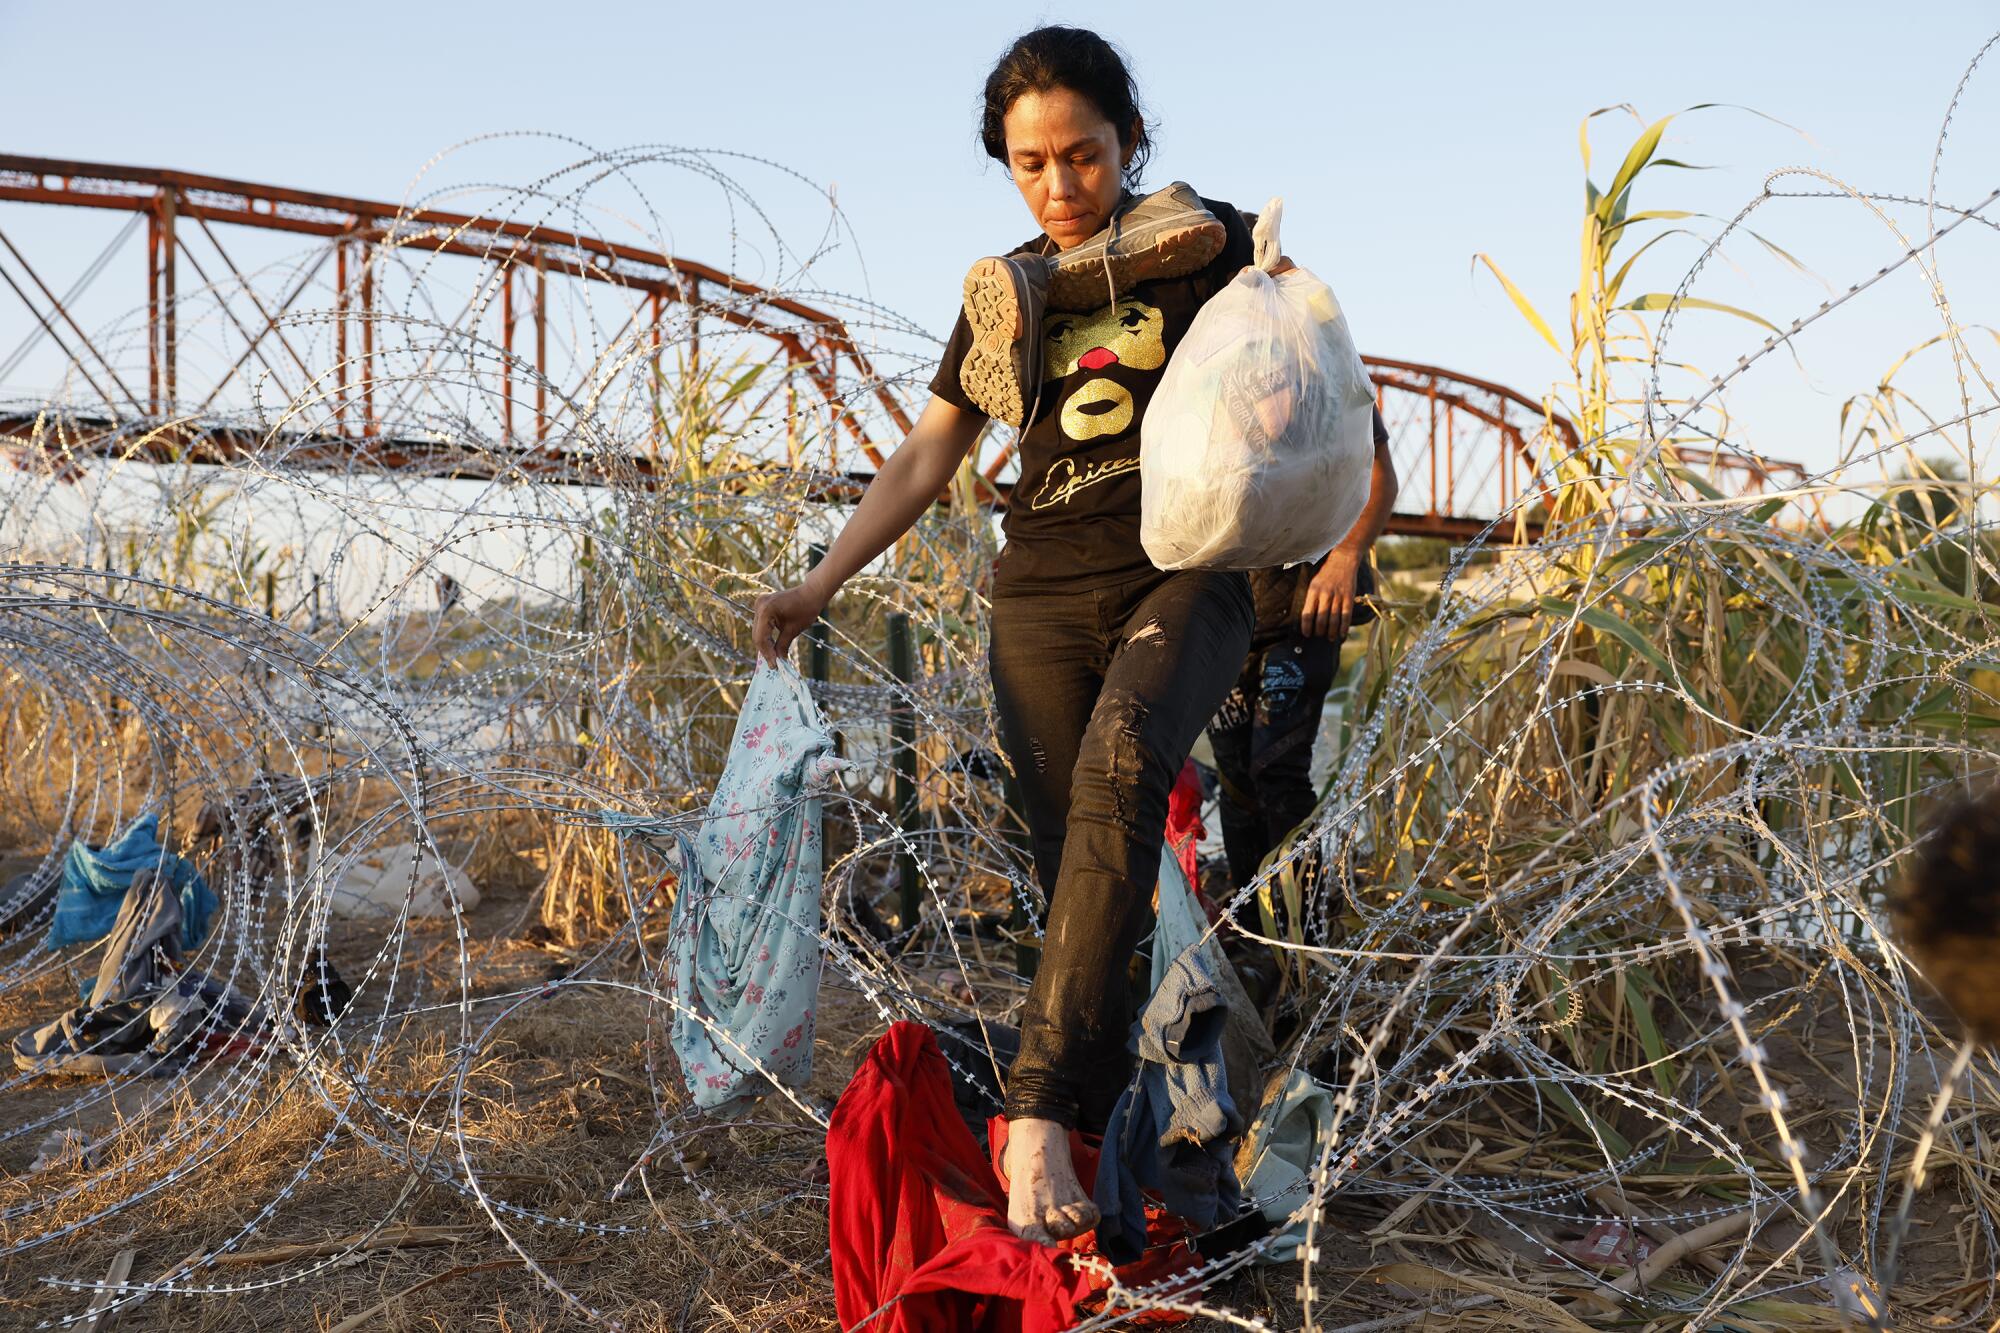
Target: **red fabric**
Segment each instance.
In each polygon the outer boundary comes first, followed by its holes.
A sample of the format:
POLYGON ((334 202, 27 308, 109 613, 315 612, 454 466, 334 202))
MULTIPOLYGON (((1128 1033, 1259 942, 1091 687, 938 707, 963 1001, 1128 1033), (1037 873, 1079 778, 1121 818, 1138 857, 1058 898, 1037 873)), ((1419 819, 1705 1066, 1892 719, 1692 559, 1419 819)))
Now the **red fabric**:
POLYGON ((1170 795, 1166 834, 1166 841, 1182 867, 1191 890, 1199 887, 1196 845, 1205 833, 1201 815, 1202 792, 1195 763, 1191 758, 1185 762, 1170 795))
MULTIPOLYGON (((849 1330, 887 1303, 896 1302, 866 1328, 884 1333, 1060 1333, 1080 1320, 1082 1303, 1105 1289, 1093 1266, 1075 1262, 1098 1257, 1091 1232, 1051 1248, 1017 1238, 1007 1227, 1003 1157, 1008 1123, 998 1116, 991 1123, 992 1160, 983 1159, 952 1098, 948 1068, 929 1029, 919 1023, 895 1023, 873 1048, 836 1105, 827 1135, 830 1243, 838 1322, 849 1330)), ((1183 1222, 1149 1206, 1149 1233, 1157 1241, 1138 1262, 1114 1270, 1126 1287, 1150 1284, 1199 1266, 1183 1222)), ((1080 1180, 1095 1180, 1099 1149, 1072 1130, 1071 1149, 1080 1180)), ((1179 1323, 1188 1316, 1158 1311, 1130 1320, 1136 1324, 1179 1323)))
MULTIPOLYGON (((1137 1261, 1111 1270, 1126 1289, 1148 1286, 1199 1267, 1202 1262, 1191 1244, 1192 1233, 1186 1221, 1154 1203, 1146 1203, 1148 1248, 1137 1261)), ((1096 1180, 1102 1142, 1071 1129, 1069 1139, 1073 1161, 1080 1180, 1088 1182, 1096 1180)), ((1002 1115, 991 1118, 988 1126, 992 1171, 1005 1191, 1004 1151, 1008 1135, 1008 1123, 1002 1115)), ((1093 1231, 1057 1244, 1056 1251, 1101 1261, 1093 1231)), ((1126 1317, 1132 1326, 1157 1326, 1184 1322, 1191 1316, 1175 1311, 1157 1310, 1126 1317)), ((1109 1284, 1093 1282, 1093 1294, 1109 1284)))
POLYGON ((1077 1302, 1091 1291, 1091 1279, 1054 1250, 1015 1237, 1005 1226, 1006 1198, 953 1101, 947 1067, 928 1027, 906 1022, 893 1025, 875 1045, 839 1100, 826 1139, 830 1182, 829 1229, 837 1318, 842 1328, 852 1328, 891 1300, 897 1303, 867 1327, 884 1333, 1056 1333, 1076 1323, 1077 1302))

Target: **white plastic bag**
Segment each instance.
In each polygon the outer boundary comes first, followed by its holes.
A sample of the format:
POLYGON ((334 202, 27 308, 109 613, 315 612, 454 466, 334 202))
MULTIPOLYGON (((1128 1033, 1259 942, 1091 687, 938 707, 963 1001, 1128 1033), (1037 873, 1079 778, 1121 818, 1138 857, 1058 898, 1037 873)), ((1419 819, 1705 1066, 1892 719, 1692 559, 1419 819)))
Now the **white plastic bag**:
POLYGON ((476 909, 482 897, 465 871, 440 861, 435 852, 420 852, 416 845, 407 843, 373 851, 337 868, 339 877, 331 889, 330 904, 333 915, 353 919, 398 917, 407 909, 412 917, 449 917, 453 896, 464 910, 476 909))
POLYGON ((1171 359, 1145 413, 1141 440, 1142 544, 1153 564, 1162 569, 1191 568, 1258 569, 1319 559, 1348 533, 1367 500, 1371 475, 1373 389, 1332 291, 1312 273, 1296 268, 1275 277, 1281 200, 1271 200, 1255 227, 1256 261, 1204 304, 1171 359))

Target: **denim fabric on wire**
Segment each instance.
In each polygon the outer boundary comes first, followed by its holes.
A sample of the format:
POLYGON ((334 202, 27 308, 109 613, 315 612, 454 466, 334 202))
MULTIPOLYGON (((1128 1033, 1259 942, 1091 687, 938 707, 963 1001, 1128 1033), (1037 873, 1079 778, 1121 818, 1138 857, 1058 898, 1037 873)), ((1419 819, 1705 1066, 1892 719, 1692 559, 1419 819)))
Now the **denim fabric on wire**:
POLYGON ((1019 779, 1038 878, 1050 900, 1041 961, 1023 1013, 1021 1052, 1009 1074, 1006 1109, 1009 1119, 1039 1118, 1088 1129, 1101 1125, 1125 1080, 1131 1004, 1126 971, 1146 925, 1147 901, 1158 878, 1170 791, 1194 741, 1234 679, 1248 647, 1253 617, 1247 582, 1241 573, 1210 571, 1155 572, 1142 578, 1080 591, 1003 593, 994 599, 991 662, 1001 741, 1019 779))
POLYGON ((135 876, 143 872, 158 872, 180 896, 181 947, 193 951, 207 934, 209 918, 219 904, 215 894, 192 863, 164 848, 158 837, 158 815, 150 811, 138 817, 116 839, 98 849, 74 841, 66 855, 47 943, 52 950, 103 938, 113 927, 135 876))
POLYGON ((1211 929, 1209 921, 1179 860, 1169 852, 1161 864, 1156 922, 1152 943, 1149 993, 1156 995, 1165 985, 1172 962, 1191 951, 1198 951, 1206 970, 1224 1000, 1228 1013, 1222 1047, 1230 1099, 1241 1112, 1258 1104, 1264 1088, 1263 1066, 1276 1054, 1265 1020, 1251 1001, 1224 950, 1220 936, 1211 929))
MULTIPOLYGON (((1245 1121, 1230 1090, 1229 1045, 1243 1042, 1247 1024, 1262 1033, 1177 864, 1168 856, 1160 872, 1160 920, 1152 948, 1153 992, 1131 1038, 1141 1069, 1110 1114, 1092 1198, 1104 1216, 1098 1225, 1098 1249, 1113 1263, 1131 1263, 1146 1250, 1146 1190, 1157 1192, 1168 1211, 1203 1232, 1231 1218, 1243 1201, 1232 1158, 1245 1121)), ((1237 1086, 1256 1078, 1256 1058, 1237 1086)), ((1271 1053, 1267 1036, 1261 1053, 1271 1053)))

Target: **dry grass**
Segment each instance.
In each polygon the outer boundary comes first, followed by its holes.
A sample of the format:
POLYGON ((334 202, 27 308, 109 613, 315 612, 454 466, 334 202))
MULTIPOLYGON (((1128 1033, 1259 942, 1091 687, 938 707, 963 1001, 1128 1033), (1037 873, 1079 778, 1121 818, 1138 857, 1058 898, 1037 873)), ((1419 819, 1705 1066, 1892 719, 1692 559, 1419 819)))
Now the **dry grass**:
MULTIPOLYGON (((1343 759, 1317 822, 1346 897, 1323 893, 1295 846, 1273 857, 1264 895, 1292 1010, 1307 1021, 1286 1054, 1361 1103, 1345 1126, 1306 1298, 1291 1267, 1226 1278, 1202 1299, 1277 1328, 1681 1328, 1704 1300, 1710 1328, 1837 1327, 1817 1239, 1867 1267, 1953 1031, 1873 928, 1872 895, 1906 849, 1927 799, 1993 762, 1975 733, 2000 720, 1986 582, 1994 536, 1849 474, 1864 515, 1832 534, 1802 499, 1731 507, 1682 455, 1729 425, 1706 375, 1666 356, 1673 275, 1633 302, 1635 239, 1634 182, 1655 182, 1661 123, 1642 129, 1605 191, 1589 191, 1561 401, 1583 437, 1512 517, 1548 520, 1542 545, 1387 597, 1344 719, 1343 759), (1548 1252, 1583 1230, 1580 1200, 1645 1222, 1670 1259, 1608 1288, 1548 1252), (1810 1175, 1826 1212, 1812 1235, 1788 1192, 1810 1175)), ((731 408, 757 379, 719 360, 652 403, 654 455, 676 471, 599 514, 542 496, 565 568, 447 619, 410 610, 436 537, 386 508, 343 530, 406 523, 415 562, 384 569, 361 622, 303 631, 226 602, 248 566, 201 563, 215 498, 182 481, 144 579, 115 579, 75 553, 14 575, 23 615, 0 720, 0 835, 100 836, 153 799, 184 829, 196 802, 276 769, 348 765, 318 820, 324 840, 385 845, 424 831, 486 891, 465 932, 428 922, 384 946, 382 926, 334 922, 323 943, 364 997, 340 1028, 342 1051, 207 1071, 162 1102, 37 1081, 0 1091, 0 1130, 51 1116, 94 1135, 122 1122, 104 1160, 28 1175, 39 1132, 0 1142, 0 1246, 48 1238, 0 1266, 0 1321, 17 1327, 78 1315, 87 1295, 42 1280, 95 1281, 129 1250, 140 1283, 165 1279, 187 1255, 215 1256, 180 1293, 152 1294, 120 1327, 171 1329, 538 1329, 588 1325, 593 1311, 637 1330, 831 1329, 821 1131, 812 1113, 776 1098, 729 1122, 688 1115, 662 1038, 657 957, 671 885, 603 830, 563 822, 595 808, 688 811, 715 785, 739 705, 749 598, 791 578, 827 518, 800 475, 762 466, 731 408), (502 734, 415 741, 389 725, 455 702, 502 734)), ((999 786, 952 773, 955 755, 990 743, 978 589, 994 537, 960 480, 949 512, 930 519, 833 608, 831 709, 874 792, 852 801, 827 879, 827 968, 811 1102, 829 1104, 886 1020, 875 994, 932 1018, 953 1010, 951 969, 1000 1017, 1021 993, 990 934, 1010 902, 999 786), (861 894, 887 916, 889 710, 920 711, 921 860, 939 877, 922 951, 891 957, 849 918, 861 894), (912 616, 923 680, 910 692, 885 689, 883 612, 912 616)), ((1901 1327, 1991 1319, 1995 1067, 1987 1060, 1951 1110, 1895 1294, 1901 1327)), ((252 970, 297 959, 319 927, 262 911, 218 952, 252 970)), ((9 964, 0 1016, 10 1032, 66 1006, 76 978, 9 964)), ((1889 376, 1842 445, 1914 451, 1889 376)), ((1509 288, 1547 343, 1557 335, 1509 288)))
MULTIPOLYGON (((134 1202, 76 1235, 16 1256, 0 1272, 0 1326, 21 1327, 82 1311, 86 1298, 40 1279, 98 1280, 121 1250, 136 1249, 135 1279, 159 1280, 187 1255, 211 1251, 239 1233, 268 1201, 284 1198, 200 1283, 234 1290, 152 1297, 119 1326, 158 1330, 318 1329, 375 1309, 363 1327, 384 1330, 551 1329, 589 1326, 573 1301, 641 1330, 832 1329, 821 1133, 800 1111, 771 1099, 738 1123, 692 1122, 622 1198, 611 1192, 645 1151, 661 1113, 678 1115, 678 1093, 657 1108, 646 1071, 662 1064, 656 1016, 631 992, 569 984, 527 1004, 480 1040, 467 1065, 460 1120, 474 1175, 488 1198, 566 1218, 572 1226, 504 1221, 508 1236, 550 1276, 539 1281, 468 1194, 412 1168, 429 1157, 462 1182, 440 1109, 459 1061, 455 1009, 400 1018, 366 1068, 377 1106, 425 1127, 368 1122, 338 1129, 326 1098, 286 1081, 282 1060, 234 1127, 206 1123, 201 1098, 228 1070, 213 1070, 184 1088, 93 1173, 24 1174, 33 1145, 17 1139, 0 1158, 0 1208, 13 1208, 87 1177, 100 1183, 58 1206, 57 1219, 78 1218, 128 1197, 134 1202), (147 1152, 161 1137, 188 1129, 223 1135, 228 1149, 166 1189, 143 1192, 164 1173, 147 1152), (327 1261, 371 1230, 381 1245, 327 1261), (317 1258, 279 1249, 342 1240, 317 1258)), ((1334 1199, 1315 1272, 1318 1322, 1325 1328, 1439 1306, 1409 1328, 1512 1329, 1579 1294, 1577 1276, 1550 1265, 1484 1211, 1453 1206, 1444 1188, 1405 1201, 1362 1192, 1334 1199)), ((1576 1144, 1514 1124, 1505 1110, 1438 1118, 1437 1133, 1406 1148, 1448 1174, 1555 1178, 1585 1168, 1576 1144)), ((1829 1140, 1857 1109, 1822 1055, 1851 1039, 1834 1006, 1792 1006, 1772 1023, 1774 1063, 1791 1087, 1802 1133, 1829 1140)), ((529 886, 499 883, 470 919, 473 996, 516 993, 558 976, 593 977, 571 951, 505 933, 529 905, 529 886)), ((829 1105, 883 1023, 867 999, 830 973, 811 1097, 829 1105)), ((1963 1264, 1979 1251, 1964 1214, 1933 1193, 1906 1271, 1940 1311, 1951 1288, 1978 1277, 1963 1264)), ((1209 1304, 1286 1329, 1301 1325, 1296 1267, 1238 1275, 1206 1294, 1209 1304)), ((453 994, 456 950, 443 926, 425 923, 404 946, 405 980, 431 999, 453 994)), ((1737 1182, 1663 1171, 1626 1181, 1627 1199, 1642 1213, 1735 1194, 1737 1182)), ((6 995, 8 1029, 58 1004, 70 981, 53 973, 6 995)), ((364 968, 379 942, 367 926, 337 922, 329 940, 335 964, 350 975, 364 968)), ((80 1086, 43 1081, 8 1096, 9 1116, 45 1113, 80 1086)), ((1700 1109, 1754 1134, 1748 1097, 1722 1082, 1700 1109)), ((1806 1316, 1805 1304, 1741 1310, 1737 1328, 1778 1328, 1806 1316)), ((1690 1293, 1726 1246, 1661 1279, 1660 1291, 1690 1293)), ((975 964, 970 978, 988 1007, 1007 1004, 1008 987, 975 964)), ((1775 1258, 1799 1236, 1780 1222, 1759 1235, 1757 1253, 1775 1258)), ((1639 1305, 1619 1320, 1625 1327, 1674 1328, 1639 1305)), ((0 1233, 9 1242, 54 1220, 39 1214, 0 1233)), ((1946 1180, 1977 1176, 1963 1161, 1939 1164, 1946 1180)), ((1775 993, 1797 979, 1773 974, 1751 983, 1775 993)), ((1873 1178, 1855 1178, 1857 1218, 1873 1178)))
MULTIPOLYGON (((183 1129, 222 1134, 227 1148, 202 1167, 64 1240, 15 1256, 0 1273, 0 1325, 20 1326, 81 1311, 85 1297, 40 1283, 40 1278, 99 1279, 120 1249, 137 1248, 134 1279, 158 1280, 187 1255, 213 1249, 239 1232, 266 1202, 293 1191, 199 1283, 242 1290, 151 1299, 120 1326, 180 1330, 325 1329, 386 1299, 390 1303, 367 1327, 389 1329, 551 1329, 579 1324, 578 1313, 515 1258, 477 1201, 413 1168, 431 1157, 460 1179, 437 1107, 459 1065, 455 1012, 402 1018, 367 1071, 381 1108, 411 1116, 426 1128, 366 1123, 339 1129, 325 1099, 304 1086, 287 1087, 283 1060, 236 1129, 204 1123, 200 1094, 228 1072, 209 1071, 152 1115, 143 1132, 115 1139, 123 1158, 100 1162, 90 1177, 66 1168, 28 1177, 34 1143, 15 1139, 0 1159, 0 1209, 51 1196, 69 1180, 102 1182, 32 1222, 37 1231, 135 1195, 165 1175, 147 1145, 183 1129), (257 1263, 258 1253, 399 1226, 455 1229, 453 1243, 376 1249, 330 1267, 321 1260, 257 1263), (302 1182, 298 1170, 316 1151, 322 1155, 302 1182)), ((684 1155, 702 1190, 664 1161, 618 1203, 606 1196, 646 1148, 657 1114, 645 1077, 649 1020, 643 1000, 611 990, 563 987, 509 1019, 481 1045, 464 1083, 461 1123, 476 1178, 490 1198, 629 1234, 606 1236, 508 1221, 507 1232, 579 1302, 614 1314, 632 1329, 735 1328, 734 1315, 807 1290, 817 1295, 779 1328, 827 1326, 810 1312, 828 1303, 823 1186, 799 1188, 821 1156, 818 1130, 797 1113, 768 1106, 748 1125, 696 1130, 684 1155), (754 1232, 798 1269, 720 1261, 743 1242, 715 1217, 762 1209, 754 1232)), ((568 964, 562 954, 481 930, 521 916, 520 891, 492 893, 473 916, 474 996, 541 984, 568 964)), ((430 925, 407 944, 406 981, 449 996, 455 971, 445 929, 430 925)), ((7 1030, 58 1004, 68 980, 54 975, 8 994, 7 1030)), ((81 1084, 44 1081, 8 1096, 9 1117, 43 1114, 76 1093, 81 1084)), ((348 922, 333 930, 329 953, 346 975, 364 969, 377 941, 348 922)), ((847 1071, 830 1050, 812 1092, 836 1096, 847 1071)), ((82 1113, 91 1124, 110 1120, 109 1106, 82 1113)), ((18 1221, 0 1236, 21 1239, 18 1221)))

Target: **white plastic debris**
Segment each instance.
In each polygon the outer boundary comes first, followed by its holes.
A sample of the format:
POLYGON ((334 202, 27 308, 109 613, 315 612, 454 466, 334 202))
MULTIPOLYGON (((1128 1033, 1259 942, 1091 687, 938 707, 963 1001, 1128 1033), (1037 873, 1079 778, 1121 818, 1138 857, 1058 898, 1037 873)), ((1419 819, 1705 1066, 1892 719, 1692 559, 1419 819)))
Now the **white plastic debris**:
POLYGON ((420 853, 415 844, 407 843, 374 850, 357 858, 340 862, 333 868, 338 877, 330 889, 332 913, 354 919, 396 917, 403 912, 407 900, 409 914, 418 917, 451 916, 453 898, 462 910, 477 908, 481 895, 465 871, 441 861, 433 851, 420 853))

